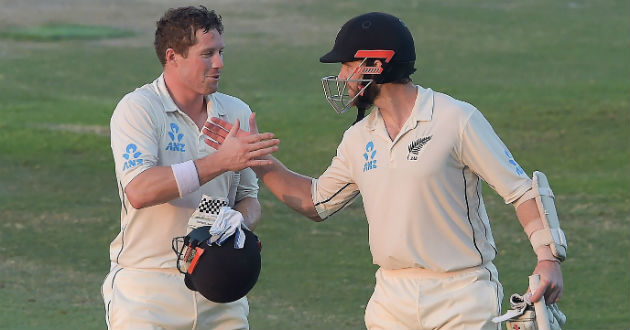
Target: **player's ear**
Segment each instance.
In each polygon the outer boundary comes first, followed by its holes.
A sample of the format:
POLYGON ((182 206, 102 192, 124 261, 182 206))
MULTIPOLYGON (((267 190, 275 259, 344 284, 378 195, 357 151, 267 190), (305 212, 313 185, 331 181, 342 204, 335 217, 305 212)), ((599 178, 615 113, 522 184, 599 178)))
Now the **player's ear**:
POLYGON ((166 63, 164 64, 170 64, 172 65, 177 63, 177 58, 175 50, 171 48, 167 48, 165 52, 165 57, 166 63))

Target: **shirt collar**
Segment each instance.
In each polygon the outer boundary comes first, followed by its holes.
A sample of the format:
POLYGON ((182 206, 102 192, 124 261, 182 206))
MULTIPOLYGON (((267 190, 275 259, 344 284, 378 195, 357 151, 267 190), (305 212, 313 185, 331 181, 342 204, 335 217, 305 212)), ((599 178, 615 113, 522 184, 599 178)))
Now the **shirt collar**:
POLYGON ((166 86, 163 72, 153 83, 154 87, 157 91, 161 101, 163 105, 164 110, 167 112, 173 112, 178 110, 178 107, 172 99, 168 90, 166 86))
MULTIPOLYGON (((153 84, 155 88, 158 92, 160 99, 166 112, 174 112, 180 109, 178 107, 174 102, 166 86, 163 72, 154 82, 153 84)), ((225 110, 219 105, 215 101, 214 95, 216 92, 205 96, 208 106, 208 108, 212 108, 218 115, 225 115, 225 110)))
MULTIPOLYGON (((425 89, 417 84, 417 95, 414 106, 410 115, 412 122, 422 121, 431 121, 433 110, 433 91, 429 88, 425 89)), ((382 122, 382 117, 378 108, 375 108, 369 115, 367 121, 367 128, 370 130, 376 130, 378 122, 382 122)))

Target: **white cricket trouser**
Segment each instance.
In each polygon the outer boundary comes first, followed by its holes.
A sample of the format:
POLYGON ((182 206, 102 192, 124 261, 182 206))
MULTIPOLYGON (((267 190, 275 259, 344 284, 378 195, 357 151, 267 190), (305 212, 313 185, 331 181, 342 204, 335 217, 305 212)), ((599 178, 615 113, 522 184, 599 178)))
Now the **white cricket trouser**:
POLYGON ((184 284, 184 276, 175 269, 146 269, 124 268, 117 266, 113 266, 103 283, 102 290, 106 313, 106 320, 108 329, 238 329, 249 329, 247 317, 249 313, 248 299, 244 297, 234 302, 223 304, 211 302, 198 293, 190 290, 184 284))
POLYGON ((453 272, 439 273, 417 268, 413 269, 389 270, 381 268, 376 272, 376 285, 365 312, 365 323, 368 330, 383 329, 487 329, 500 330, 500 324, 495 324, 490 320, 501 313, 501 303, 503 296, 503 289, 499 282, 496 267, 491 263, 476 268, 453 272))

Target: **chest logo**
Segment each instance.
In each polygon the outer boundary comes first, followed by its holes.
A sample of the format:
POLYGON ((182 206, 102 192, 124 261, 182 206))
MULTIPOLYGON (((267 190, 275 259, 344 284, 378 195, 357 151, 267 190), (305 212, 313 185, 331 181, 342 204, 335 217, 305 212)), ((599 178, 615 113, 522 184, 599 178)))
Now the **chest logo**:
POLYGON ((411 143, 408 147, 408 151, 407 160, 416 161, 418 158, 418 154, 423 147, 431 140, 432 136, 428 136, 416 140, 411 143))
POLYGON ((374 143, 371 141, 366 144, 365 148, 365 152, 363 156, 365 160, 363 171, 364 172, 377 168, 377 161, 375 158, 377 152, 375 149, 374 143))
POLYGON ((184 134, 183 133, 179 133, 179 128, 177 124, 171 122, 170 126, 170 130, 168 133, 168 135, 171 141, 168 144, 165 149, 165 150, 170 151, 185 152, 185 144, 181 142, 184 136, 184 134))
POLYGON ((143 159, 139 157, 143 154, 138 150, 137 145, 133 144, 128 144, 122 156, 125 160, 122 171, 125 171, 129 169, 137 166, 143 164, 143 159))

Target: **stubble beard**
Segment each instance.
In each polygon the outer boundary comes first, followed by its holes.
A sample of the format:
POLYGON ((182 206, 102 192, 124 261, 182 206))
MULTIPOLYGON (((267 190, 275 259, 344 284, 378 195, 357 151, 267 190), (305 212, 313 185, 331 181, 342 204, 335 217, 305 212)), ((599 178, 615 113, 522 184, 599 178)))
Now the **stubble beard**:
POLYGON ((359 95, 355 100, 354 105, 358 108, 368 108, 375 104, 374 103, 375 99, 379 96, 380 92, 380 88, 376 84, 375 82, 372 82, 364 91, 363 95, 359 95))

